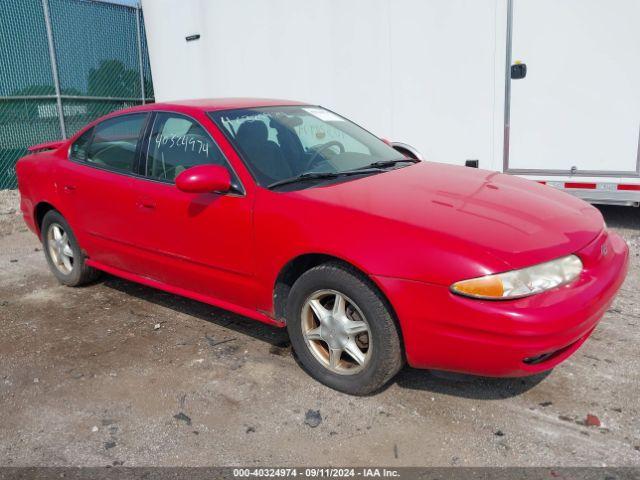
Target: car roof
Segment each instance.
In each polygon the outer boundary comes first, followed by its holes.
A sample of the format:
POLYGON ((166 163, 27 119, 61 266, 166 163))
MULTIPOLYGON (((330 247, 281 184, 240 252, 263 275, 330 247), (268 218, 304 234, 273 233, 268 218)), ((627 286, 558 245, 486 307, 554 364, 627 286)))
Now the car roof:
POLYGON ((113 111, 92 121, 76 132, 69 140, 74 141, 90 128, 105 120, 127 114, 140 112, 155 111, 172 111, 187 114, 192 114, 196 111, 202 112, 219 111, 248 108, 253 108, 275 106, 289 106, 310 105, 312 104, 297 101, 259 98, 211 98, 207 99, 192 99, 153 103, 149 103, 113 111))
POLYGON ((212 98, 208 99, 192 99, 153 103, 129 108, 125 110, 121 110, 116 113, 118 113, 153 110, 160 110, 164 109, 179 110, 183 109, 190 110, 214 111, 275 106, 284 106, 309 105, 306 103, 296 101, 275 99, 253 98, 212 98))

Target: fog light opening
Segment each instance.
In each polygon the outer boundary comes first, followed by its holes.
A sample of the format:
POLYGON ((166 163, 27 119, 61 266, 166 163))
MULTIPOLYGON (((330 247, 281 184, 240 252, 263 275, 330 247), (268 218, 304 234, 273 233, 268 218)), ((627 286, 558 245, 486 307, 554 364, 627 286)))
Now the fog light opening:
POLYGON ((560 349, 550 352, 530 357, 524 358, 523 363, 530 365, 537 365, 549 360, 560 355, 575 345, 580 339, 560 349))
POLYGON ((535 365, 543 362, 552 357, 556 352, 550 352, 552 353, 547 353, 531 357, 528 357, 524 359, 523 360, 524 363, 530 365, 535 365))

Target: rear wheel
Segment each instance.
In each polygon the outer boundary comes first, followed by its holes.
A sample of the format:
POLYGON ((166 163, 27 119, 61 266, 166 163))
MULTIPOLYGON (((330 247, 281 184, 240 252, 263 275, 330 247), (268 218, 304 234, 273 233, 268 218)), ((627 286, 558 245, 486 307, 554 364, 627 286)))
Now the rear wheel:
POLYGON ((356 395, 368 394, 384 386, 398 371, 403 363, 399 332, 395 321, 384 300, 369 280, 354 269, 338 263, 327 263, 311 269, 303 274, 293 286, 289 296, 287 308, 287 326, 293 347, 303 367, 317 380, 337 390, 356 395))
POLYGON ((47 261, 52 272, 61 283, 70 286, 78 286, 95 280, 99 275, 99 271, 85 264, 86 257, 80 248, 73 232, 64 217, 58 211, 52 210, 45 214, 41 227, 43 248, 47 261))

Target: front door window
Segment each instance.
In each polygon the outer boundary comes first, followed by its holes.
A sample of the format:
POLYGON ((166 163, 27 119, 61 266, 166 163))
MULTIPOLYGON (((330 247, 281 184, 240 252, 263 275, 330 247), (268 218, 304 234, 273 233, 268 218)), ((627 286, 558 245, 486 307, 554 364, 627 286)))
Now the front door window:
POLYGON ((156 115, 150 135, 146 157, 144 161, 144 175, 157 180, 173 183, 178 175, 187 169, 198 165, 211 164, 224 166, 229 170, 232 177, 232 186, 237 189, 239 184, 236 176, 229 166, 226 159, 211 137, 199 123, 192 119, 178 114, 161 112, 156 115))

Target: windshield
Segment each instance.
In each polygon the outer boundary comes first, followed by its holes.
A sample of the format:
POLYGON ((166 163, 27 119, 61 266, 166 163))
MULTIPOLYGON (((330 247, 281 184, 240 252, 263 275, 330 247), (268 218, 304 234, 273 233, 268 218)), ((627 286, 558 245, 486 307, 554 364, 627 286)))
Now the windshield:
POLYGON ((259 185, 268 186, 291 178, 310 173, 338 173, 365 168, 375 162, 395 161, 402 157, 398 152, 375 136, 353 123, 325 109, 315 106, 280 106, 218 111, 208 113, 235 146, 259 185))

